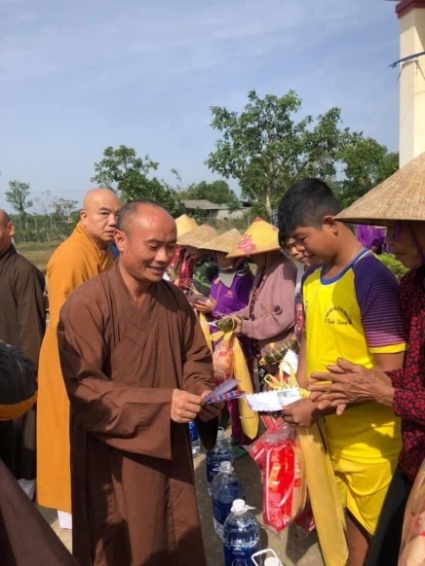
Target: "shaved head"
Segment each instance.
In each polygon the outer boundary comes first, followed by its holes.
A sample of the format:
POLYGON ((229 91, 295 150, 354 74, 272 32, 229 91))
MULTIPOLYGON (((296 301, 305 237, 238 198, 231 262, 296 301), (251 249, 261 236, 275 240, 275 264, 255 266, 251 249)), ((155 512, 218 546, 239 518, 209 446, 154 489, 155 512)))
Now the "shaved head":
POLYGON ((90 190, 84 195, 83 204, 83 210, 87 210, 97 206, 99 202, 106 199, 115 201, 120 206, 120 202, 115 192, 110 189, 104 188, 95 188, 90 190))
POLYGON ((11 246, 14 233, 14 226, 8 214, 2 209, 0 209, 0 254, 7 250, 11 246))
POLYGON ((106 248, 113 240, 117 222, 117 218, 121 207, 121 204, 117 196, 112 190, 103 188, 96 188, 87 192, 83 201, 83 208, 80 214, 80 219, 88 234, 96 243, 102 249, 106 248))
POLYGON ((155 203, 148 201, 136 201, 126 204, 121 210, 118 221, 118 229, 127 234, 129 234, 134 226, 139 226, 153 222, 157 223, 158 222, 172 224, 175 226, 175 222, 172 216, 161 206, 155 203))
POLYGON ((145 291, 153 283, 159 283, 162 279, 167 268, 175 253, 177 236, 177 230, 175 222, 171 215, 162 207, 152 202, 140 201, 135 201, 124 206, 120 214, 118 228, 115 238, 116 245, 120 253, 119 265, 122 276, 129 289, 137 295, 145 291))
POLYGON ((11 223, 11 219, 7 212, 5 210, 1 209, 0 210, 0 225, 4 226, 4 227, 11 223))

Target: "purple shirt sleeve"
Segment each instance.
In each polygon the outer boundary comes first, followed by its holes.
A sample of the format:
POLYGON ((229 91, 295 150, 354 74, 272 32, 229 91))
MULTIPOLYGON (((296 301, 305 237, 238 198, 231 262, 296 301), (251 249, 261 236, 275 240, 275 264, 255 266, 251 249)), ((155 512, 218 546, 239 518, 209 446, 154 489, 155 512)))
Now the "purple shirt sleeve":
POLYGON ((401 344, 405 342, 403 327, 399 304, 399 286, 395 277, 375 256, 369 254, 358 261, 353 267, 355 278, 355 289, 358 303, 361 313, 362 321, 368 346, 372 349, 377 349, 388 346, 401 344))

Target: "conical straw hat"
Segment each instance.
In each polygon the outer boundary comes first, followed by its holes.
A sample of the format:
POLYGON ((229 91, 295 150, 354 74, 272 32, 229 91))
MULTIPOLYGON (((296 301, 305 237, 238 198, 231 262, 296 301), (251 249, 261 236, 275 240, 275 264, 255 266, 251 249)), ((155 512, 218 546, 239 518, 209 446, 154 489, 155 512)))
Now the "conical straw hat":
POLYGON ((334 217, 338 220, 360 224, 384 224, 388 221, 398 220, 413 221, 425 221, 425 153, 423 153, 367 193, 334 217))
POLYGON ((236 229, 232 229, 210 240, 201 246, 199 247, 202 249, 206 249, 221 252, 227 253, 231 251, 239 242, 242 238, 242 234, 236 229))
POLYGON ((243 235, 239 243, 232 249, 228 255, 228 257, 240 257, 247 256, 279 250, 280 246, 278 240, 278 230, 274 226, 258 217, 257 217, 243 235))
POLYGON ((197 227, 197 225, 196 221, 185 214, 184 214, 174 220, 176 221, 175 222, 177 227, 177 238, 179 238, 192 230, 197 227))
POLYGON ((186 233, 180 238, 178 238, 177 243, 183 246, 191 246, 197 248, 201 247, 205 243, 213 238, 217 236, 216 230, 207 224, 203 224, 186 233))

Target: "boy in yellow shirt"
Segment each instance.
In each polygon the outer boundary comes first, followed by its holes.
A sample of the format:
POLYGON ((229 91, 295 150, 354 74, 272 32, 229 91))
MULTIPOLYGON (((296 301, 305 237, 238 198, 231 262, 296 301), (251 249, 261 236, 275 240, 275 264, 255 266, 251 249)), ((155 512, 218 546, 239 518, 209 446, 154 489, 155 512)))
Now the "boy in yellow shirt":
MULTIPOLYGON (((341 210, 338 201, 326 184, 316 179, 306 179, 293 184, 282 199, 279 208, 280 239, 292 236, 312 266, 305 274, 302 285, 302 297, 304 313, 304 331, 301 343, 298 377, 299 385, 306 387, 310 375, 314 372, 324 371, 340 357, 367 367, 377 366, 386 371, 401 368, 406 347, 399 309, 397 281, 390 271, 368 250, 364 249, 349 227, 332 219, 341 210)), ((374 533, 383 501, 395 467, 401 446, 399 424, 391 408, 371 402, 351 406, 340 416, 330 413, 325 416, 325 426, 330 455, 344 506, 347 511, 347 534, 349 550, 348 566, 360 566, 364 564, 371 537, 374 533)), ((295 426, 307 426, 322 414, 311 399, 304 399, 284 409, 284 420, 295 426)))

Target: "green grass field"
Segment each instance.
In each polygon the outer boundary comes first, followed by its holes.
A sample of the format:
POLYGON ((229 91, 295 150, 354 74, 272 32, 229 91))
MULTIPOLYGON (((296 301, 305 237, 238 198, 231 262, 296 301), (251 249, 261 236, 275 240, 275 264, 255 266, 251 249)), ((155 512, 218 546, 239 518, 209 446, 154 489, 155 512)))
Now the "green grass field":
POLYGON ((21 254, 38 267, 41 271, 45 272, 48 260, 53 252, 59 245, 62 241, 52 241, 50 242, 27 242, 16 244, 16 248, 20 254, 21 254))

